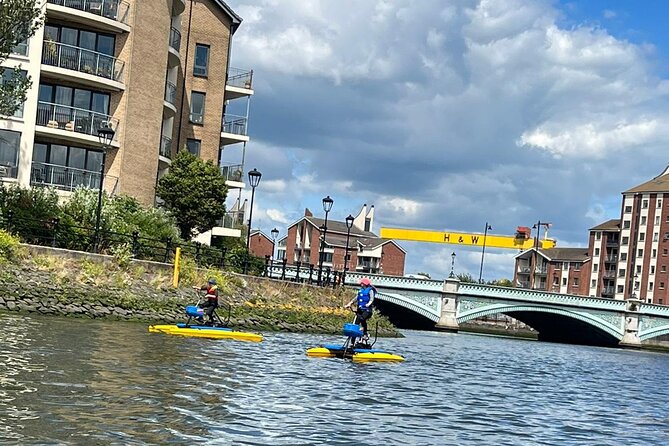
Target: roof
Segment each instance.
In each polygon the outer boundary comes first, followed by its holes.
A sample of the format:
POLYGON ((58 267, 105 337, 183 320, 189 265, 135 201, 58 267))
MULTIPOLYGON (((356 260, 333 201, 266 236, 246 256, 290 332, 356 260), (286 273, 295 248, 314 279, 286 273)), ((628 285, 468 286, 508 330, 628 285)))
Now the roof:
POLYGON ((669 172, 669 165, 661 174, 650 180, 632 188, 622 193, 630 193, 638 193, 665 192, 669 192, 669 175, 667 175, 669 172))
MULTIPOLYGON (((342 222, 334 220, 328 220, 327 226, 328 234, 331 232, 335 232, 344 234, 347 234, 348 229, 345 222, 342 222)), ((350 228, 350 235, 357 237, 365 237, 378 238, 377 234, 367 231, 362 231, 354 226, 350 228)), ((313 217, 303 217, 303 219, 309 222, 316 227, 319 228, 325 223, 324 219, 313 217)))
MULTIPOLYGON (((548 249, 539 249, 537 252, 549 261, 559 261, 586 262, 590 260, 588 248, 552 248, 548 249)), ((534 248, 530 248, 516 255, 515 258, 525 257, 534 251, 534 248)))
POLYGON ((620 229, 620 220, 618 219, 612 219, 607 221, 589 229, 591 231, 595 230, 598 231, 619 231, 620 229))
POLYGON ((214 3, 220 7, 230 18, 232 23, 231 28, 231 33, 234 34, 237 29, 240 25, 243 19, 237 14, 222 0, 214 0, 214 3))

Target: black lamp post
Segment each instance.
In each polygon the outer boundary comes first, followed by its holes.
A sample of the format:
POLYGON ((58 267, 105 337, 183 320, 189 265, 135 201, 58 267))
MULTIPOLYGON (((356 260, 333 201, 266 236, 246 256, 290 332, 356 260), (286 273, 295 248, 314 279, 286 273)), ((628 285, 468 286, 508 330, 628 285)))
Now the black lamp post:
POLYGON ((484 235, 482 252, 480 270, 479 279, 479 283, 483 283, 482 280, 482 274, 483 268, 486 243, 487 234, 488 230, 492 230, 492 227, 486 221, 484 235))
POLYGON ((456 252, 452 252, 451 257, 452 258, 451 271, 449 275, 449 278, 453 278, 455 277, 454 272, 454 264, 456 256, 456 252))
POLYGON ((346 246, 345 250, 344 263, 344 267, 342 281, 342 285, 345 285, 346 273, 348 268, 349 252, 349 243, 350 231, 353 225, 354 220, 354 216, 350 215, 345 218, 347 229, 346 246))
POLYGON ((246 248, 246 259, 244 263, 244 272, 247 273, 250 253, 250 236, 252 221, 252 217, 254 197, 256 187, 258 186, 262 175, 255 167, 253 170, 248 172, 249 183, 252 188, 249 216, 248 227, 247 241, 246 248))
POLYGON ((534 266, 532 271, 530 275, 530 289, 536 289, 535 284, 535 275, 537 271, 539 261, 540 233, 541 226, 549 227, 551 223, 547 222, 541 222, 540 220, 535 224, 533 225, 533 229, 537 229, 537 231, 534 242, 534 250, 533 254, 534 262, 534 266))
POLYGON ((272 250, 271 259, 274 260, 274 256, 275 248, 276 241, 278 237, 279 231, 277 228, 273 228, 271 231, 272 245, 272 250))
POLYGON ((637 272, 634 276, 633 279, 634 279, 633 286, 633 290, 630 297, 633 299, 636 299, 637 297, 636 291, 637 291, 639 286, 638 277, 639 277, 637 272))
POLYGON ((98 133, 99 141, 102 147, 102 159, 100 168, 100 172, 98 196, 98 200, 96 212, 96 216, 94 240, 94 247, 93 245, 94 252, 99 253, 100 237, 101 211, 102 207, 103 184, 107 150, 111 147, 111 144, 115 134, 115 131, 107 125, 98 129, 98 133))
POLYGON ((327 232, 327 226, 328 214, 332 208, 333 204, 333 199, 329 195, 322 199, 322 203, 325 214, 324 224, 322 228, 323 232, 320 245, 319 254, 319 262, 318 281, 319 285, 322 284, 322 268, 324 257, 325 240, 327 232))

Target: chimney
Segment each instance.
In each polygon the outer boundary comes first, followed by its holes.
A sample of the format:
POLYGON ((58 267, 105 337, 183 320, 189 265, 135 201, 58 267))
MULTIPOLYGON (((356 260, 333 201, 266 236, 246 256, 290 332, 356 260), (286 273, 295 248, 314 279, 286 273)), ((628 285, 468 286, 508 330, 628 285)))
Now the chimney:
POLYGON ((313 217, 313 215, 311 211, 307 208, 305 208, 304 215, 306 217, 313 217))

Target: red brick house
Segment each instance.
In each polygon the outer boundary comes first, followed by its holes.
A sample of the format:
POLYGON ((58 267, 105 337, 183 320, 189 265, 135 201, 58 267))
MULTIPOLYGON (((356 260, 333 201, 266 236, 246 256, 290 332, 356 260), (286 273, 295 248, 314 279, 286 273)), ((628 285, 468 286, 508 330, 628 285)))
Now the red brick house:
POLYGON ((588 248, 561 248, 541 249, 531 248, 515 256, 514 285, 519 288, 528 288, 569 294, 588 295, 589 289, 590 271, 589 264, 591 260, 588 248))
MULTIPOLYGON (((395 240, 380 238, 371 231, 374 215, 374 205, 367 209, 367 205, 363 205, 362 209, 354 219, 350 231, 348 243, 349 251, 348 270, 352 271, 403 276, 406 252, 395 240)), ((286 259, 289 265, 301 264, 318 266, 322 230, 325 220, 321 218, 317 218, 306 208, 304 217, 290 225, 287 230, 287 235, 277 242, 277 259, 286 259)), ((348 228, 345 221, 340 221, 328 219, 327 228, 323 249, 323 267, 338 271, 344 271, 346 245, 348 228)))
POLYGON ((250 235, 249 249, 252 255, 263 258, 267 256, 273 257, 273 252, 274 244, 271 238, 259 230, 253 230, 250 235))

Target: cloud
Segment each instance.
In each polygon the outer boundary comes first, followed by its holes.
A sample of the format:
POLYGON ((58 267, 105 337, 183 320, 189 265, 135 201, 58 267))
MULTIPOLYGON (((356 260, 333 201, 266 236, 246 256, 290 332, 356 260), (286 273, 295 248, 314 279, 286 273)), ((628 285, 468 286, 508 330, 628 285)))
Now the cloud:
POLYGON ((617 17, 617 13, 615 11, 607 9, 606 9, 602 12, 602 16, 606 19, 612 19, 617 17))
MULTIPOLYGON (((233 65, 254 68, 254 93, 251 109, 251 136, 246 159, 264 174, 257 196, 259 208, 280 210, 290 222, 302 216, 305 206, 318 213, 322 196, 330 195, 336 200, 331 217, 341 220, 349 213, 356 215, 362 203, 375 204, 377 227, 386 226, 480 232, 487 220, 502 234, 512 234, 517 225, 530 225, 538 219, 550 220, 559 246, 586 242, 588 227, 619 214, 619 193, 658 174, 666 164, 666 147, 669 142, 669 82, 660 75, 653 42, 638 45, 612 36, 605 28, 586 24, 564 27, 562 17, 573 11, 549 0, 455 0, 447 3, 437 0, 358 1, 230 0, 230 4, 245 19, 233 40, 233 65)), ((408 266, 427 270, 426 257, 435 259, 433 270, 443 274, 452 248, 410 243, 408 266)), ((490 258, 507 265, 507 275, 512 275, 512 257, 503 251, 490 258)), ((259 217, 271 225, 282 224, 268 213, 259 217)), ((473 261, 466 266, 477 270, 473 261)))

